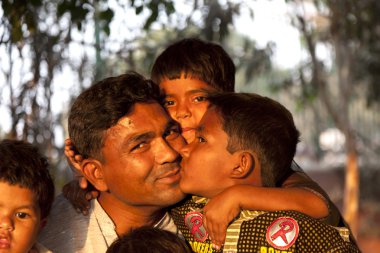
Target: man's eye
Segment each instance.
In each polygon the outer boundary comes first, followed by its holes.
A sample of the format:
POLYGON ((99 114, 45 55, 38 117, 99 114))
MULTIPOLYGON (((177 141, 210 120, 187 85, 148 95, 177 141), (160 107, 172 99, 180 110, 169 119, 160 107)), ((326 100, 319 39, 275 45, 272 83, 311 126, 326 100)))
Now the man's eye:
POLYGON ((14 215, 17 217, 21 219, 24 219, 29 217, 30 215, 26 213, 22 212, 18 212, 14 215))
POLYGON ((167 107, 169 107, 175 105, 175 101, 169 100, 165 100, 164 102, 164 106, 167 107))
POLYGON ((165 139, 171 140, 179 136, 179 129, 177 128, 171 128, 173 129, 169 129, 164 135, 165 139))
POLYGON ((146 147, 147 143, 143 142, 140 143, 134 146, 131 150, 132 151, 138 150, 143 148, 146 147))
POLYGON ((202 143, 206 142, 206 139, 200 136, 197 136, 196 138, 198 143, 202 143))

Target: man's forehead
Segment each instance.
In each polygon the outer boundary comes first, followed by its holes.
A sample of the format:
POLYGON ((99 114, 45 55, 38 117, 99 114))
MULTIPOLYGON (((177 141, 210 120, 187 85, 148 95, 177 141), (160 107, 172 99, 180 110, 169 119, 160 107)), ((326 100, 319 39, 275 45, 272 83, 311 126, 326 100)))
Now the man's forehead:
POLYGON ((127 114, 121 118, 119 120, 112 128, 117 129, 124 128, 137 130, 141 128, 142 129, 146 129, 158 127, 162 126, 163 127, 168 124, 171 119, 161 105, 157 102, 151 102, 149 103, 139 103, 135 104, 131 111, 127 114))
POLYGON ((151 118, 146 116, 148 116, 155 117, 156 115, 163 118, 169 117, 168 116, 165 110, 162 106, 161 104, 156 101, 151 101, 149 102, 145 102, 137 103, 132 106, 130 111, 122 117, 121 117, 117 123, 118 124, 122 124, 127 126, 135 122, 139 119, 148 120, 151 118))
POLYGON ((129 126, 133 125, 133 121, 130 117, 126 116, 122 117, 117 123, 117 125, 120 125, 128 127, 129 126))

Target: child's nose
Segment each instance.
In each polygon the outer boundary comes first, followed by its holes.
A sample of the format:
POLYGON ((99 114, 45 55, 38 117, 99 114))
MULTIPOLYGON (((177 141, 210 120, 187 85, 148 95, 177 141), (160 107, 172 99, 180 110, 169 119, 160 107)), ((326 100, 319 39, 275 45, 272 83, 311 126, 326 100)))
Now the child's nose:
POLYGON ((13 220, 10 217, 6 216, 5 217, 1 217, 0 220, 0 229, 3 230, 7 230, 12 231, 14 228, 13 220))
POLYGON ((191 113, 187 105, 183 103, 179 103, 179 104, 176 111, 176 117, 177 119, 182 118, 186 118, 191 116, 191 113))

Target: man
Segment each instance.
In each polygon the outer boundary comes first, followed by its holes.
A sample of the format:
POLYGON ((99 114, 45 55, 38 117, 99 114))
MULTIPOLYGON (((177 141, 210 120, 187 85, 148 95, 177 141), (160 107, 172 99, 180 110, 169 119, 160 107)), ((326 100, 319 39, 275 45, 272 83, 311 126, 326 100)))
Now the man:
POLYGON ((133 228, 150 225, 177 233, 177 229, 166 212, 165 208, 176 203, 185 197, 179 188, 179 155, 175 150, 181 148, 184 143, 177 125, 167 114, 158 102, 159 96, 159 88, 135 72, 130 72, 124 75, 108 78, 95 84, 79 96, 72 106, 69 117, 69 133, 72 141, 84 159, 80 167, 86 179, 100 192, 98 199, 94 200, 87 216, 77 213, 67 200, 60 196, 54 204, 49 223, 40 237, 40 241, 55 253, 84 252, 105 252, 110 244, 121 235, 127 233, 133 228))

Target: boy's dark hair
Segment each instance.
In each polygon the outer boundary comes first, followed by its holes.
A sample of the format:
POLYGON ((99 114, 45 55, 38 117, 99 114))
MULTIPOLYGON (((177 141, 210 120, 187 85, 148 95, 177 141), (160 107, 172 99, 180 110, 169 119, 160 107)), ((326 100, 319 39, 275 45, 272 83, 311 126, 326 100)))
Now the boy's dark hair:
POLYGON ((141 227, 131 231, 129 234, 123 236, 111 244, 106 253, 125 253, 129 252, 138 253, 190 253, 192 252, 186 242, 173 233, 168 231, 156 228, 150 227, 141 227))
POLYGON ((41 219, 47 217, 51 209, 54 198, 55 191, 54 184, 48 169, 49 165, 47 159, 41 155, 37 148, 27 142, 5 139, 0 142, 0 182, 5 182, 11 185, 16 185, 25 188, 27 188, 34 192, 41 211, 41 219))
POLYGON ((215 43, 203 41, 196 38, 187 38, 176 42, 165 49, 157 58, 152 68, 151 75, 152 80, 158 84, 160 84, 165 77, 170 80, 179 79, 182 73, 184 73, 185 78, 190 77, 199 79, 210 85, 218 91, 233 92, 235 83, 235 66, 231 58, 221 46, 215 43))
POLYGON ((211 94, 209 97, 210 104, 215 106, 221 118, 223 129, 229 137, 227 150, 232 153, 238 150, 248 149, 256 152, 261 165, 261 177, 263 186, 270 187, 279 186, 282 182, 291 172, 291 163, 296 151, 296 147, 299 140, 299 133, 295 126, 291 113, 281 104, 269 98, 255 94, 245 93, 226 93, 224 94, 211 94))
POLYGON ((146 79, 136 72, 130 72, 116 77, 109 77, 95 84, 80 94, 74 103, 69 114, 68 125, 68 129, 70 137, 77 150, 84 158, 91 157, 102 160, 101 148, 103 147, 106 130, 115 125, 121 118, 130 113, 133 107, 137 103, 146 103, 154 101, 159 102, 159 88, 151 81, 146 79))

